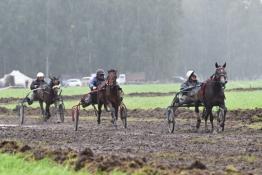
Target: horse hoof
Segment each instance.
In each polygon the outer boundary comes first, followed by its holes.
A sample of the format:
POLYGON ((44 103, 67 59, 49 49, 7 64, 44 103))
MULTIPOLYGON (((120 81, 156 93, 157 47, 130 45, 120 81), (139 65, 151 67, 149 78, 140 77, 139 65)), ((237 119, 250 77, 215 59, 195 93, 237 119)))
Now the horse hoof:
POLYGON ((217 131, 216 130, 212 130, 212 134, 217 134, 217 131))
POLYGON ((193 131, 191 132, 195 133, 199 133, 199 129, 197 128, 191 130, 193 131))
POLYGON ((45 116, 44 119, 45 122, 50 119, 51 116, 45 116))

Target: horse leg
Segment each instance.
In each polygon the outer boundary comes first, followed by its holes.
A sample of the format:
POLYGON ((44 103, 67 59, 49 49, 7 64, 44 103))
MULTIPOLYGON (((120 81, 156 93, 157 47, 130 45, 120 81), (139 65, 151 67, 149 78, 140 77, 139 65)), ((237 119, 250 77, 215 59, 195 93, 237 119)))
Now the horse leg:
POLYGON ((211 131, 213 134, 214 128, 213 120, 214 118, 212 111, 212 108, 210 113, 210 117, 211 129, 212 127, 211 131))
POLYGON ((110 109, 112 120, 111 121, 113 125, 116 120, 116 116, 115 112, 116 114, 115 105, 114 107, 112 103, 109 103, 108 105, 110 109))
POLYGON ((116 121, 118 120, 118 116, 119 106, 117 105, 115 105, 114 109, 115 107, 115 111, 116 121))
POLYGON ((102 108, 102 104, 100 103, 98 103, 98 111, 97 120, 98 126, 101 122, 101 118, 100 120, 101 116, 102 108))
POLYGON ((114 107, 111 108, 112 124, 116 126, 116 111, 114 107))
POLYGON ((50 110, 49 111, 50 107, 50 104, 46 103, 46 119, 44 120, 47 120, 51 117, 50 110))
POLYGON ((211 109, 208 105, 208 107, 206 107, 206 111, 205 120, 205 132, 208 132, 208 128, 207 124, 208 116, 210 116, 210 120, 211 122, 211 118, 212 108, 211 109))
POLYGON ((224 130, 225 122, 226 112, 227 114, 227 109, 225 105, 223 104, 221 107, 223 111, 222 120, 220 122, 220 126, 222 129, 223 132, 224 130))
POLYGON ((197 122, 196 126, 197 132, 199 130, 201 122, 201 118, 199 112, 199 106, 195 106, 195 115, 197 118, 197 122))
POLYGON ((44 118, 45 114, 45 113, 43 105, 43 101, 39 101, 40 106, 42 115, 44 118))

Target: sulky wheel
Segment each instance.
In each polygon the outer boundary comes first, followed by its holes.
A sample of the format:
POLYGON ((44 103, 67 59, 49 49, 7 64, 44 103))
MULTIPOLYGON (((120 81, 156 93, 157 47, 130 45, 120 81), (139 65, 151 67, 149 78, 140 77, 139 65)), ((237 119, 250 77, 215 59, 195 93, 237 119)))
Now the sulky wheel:
POLYGON ((22 102, 21 105, 19 107, 19 117, 20 125, 23 125, 24 123, 25 113, 24 115, 25 110, 24 112, 25 106, 22 102))
POLYGON ((169 133, 173 133, 174 131, 176 122, 175 121, 174 110, 172 106, 169 106, 166 110, 166 114, 165 112, 167 123, 169 133))
POLYGON ((79 111, 80 113, 79 108, 75 108, 74 110, 73 108, 73 114, 74 128, 76 132, 78 130, 79 118, 79 111))

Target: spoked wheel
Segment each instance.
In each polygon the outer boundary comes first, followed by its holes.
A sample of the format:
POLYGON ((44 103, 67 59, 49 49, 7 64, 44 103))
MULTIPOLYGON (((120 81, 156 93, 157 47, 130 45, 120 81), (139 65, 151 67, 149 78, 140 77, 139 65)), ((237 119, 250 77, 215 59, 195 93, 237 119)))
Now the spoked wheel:
POLYGON ((22 102, 19 106, 19 119, 20 125, 23 125, 24 123, 25 114, 24 113, 25 106, 22 102))
POLYGON ((61 104, 59 104, 58 109, 58 115, 59 113, 60 120, 63 124, 64 120, 64 115, 65 107, 63 103, 61 104))
POLYGON ((74 124, 74 128, 76 132, 78 130, 79 118, 80 111, 79 107, 77 107, 73 109, 73 112, 72 117, 74 124))
POLYGON ((120 106, 120 115, 123 125, 126 130, 127 127, 127 109, 125 105, 125 104, 122 103, 120 106))
POLYGON ((166 111, 165 115, 166 113, 167 124, 169 132, 169 133, 173 133, 174 132, 176 121, 175 123, 174 108, 171 106, 169 106, 166 110, 166 111))

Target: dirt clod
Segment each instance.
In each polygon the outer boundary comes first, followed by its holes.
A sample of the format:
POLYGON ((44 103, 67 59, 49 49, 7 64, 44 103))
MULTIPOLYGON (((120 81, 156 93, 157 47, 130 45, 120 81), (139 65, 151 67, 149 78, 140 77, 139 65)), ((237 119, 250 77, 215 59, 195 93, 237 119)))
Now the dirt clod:
POLYGON ((206 165, 201 162, 197 160, 198 161, 194 161, 188 168, 189 169, 201 169, 202 170, 207 169, 206 165))
POLYGON ((29 147, 31 146, 25 145, 20 148, 20 152, 26 152, 31 150, 33 148, 29 147))
POLYGON ((40 160, 44 159, 46 155, 45 151, 41 150, 35 150, 33 153, 34 159, 36 160, 40 160))

